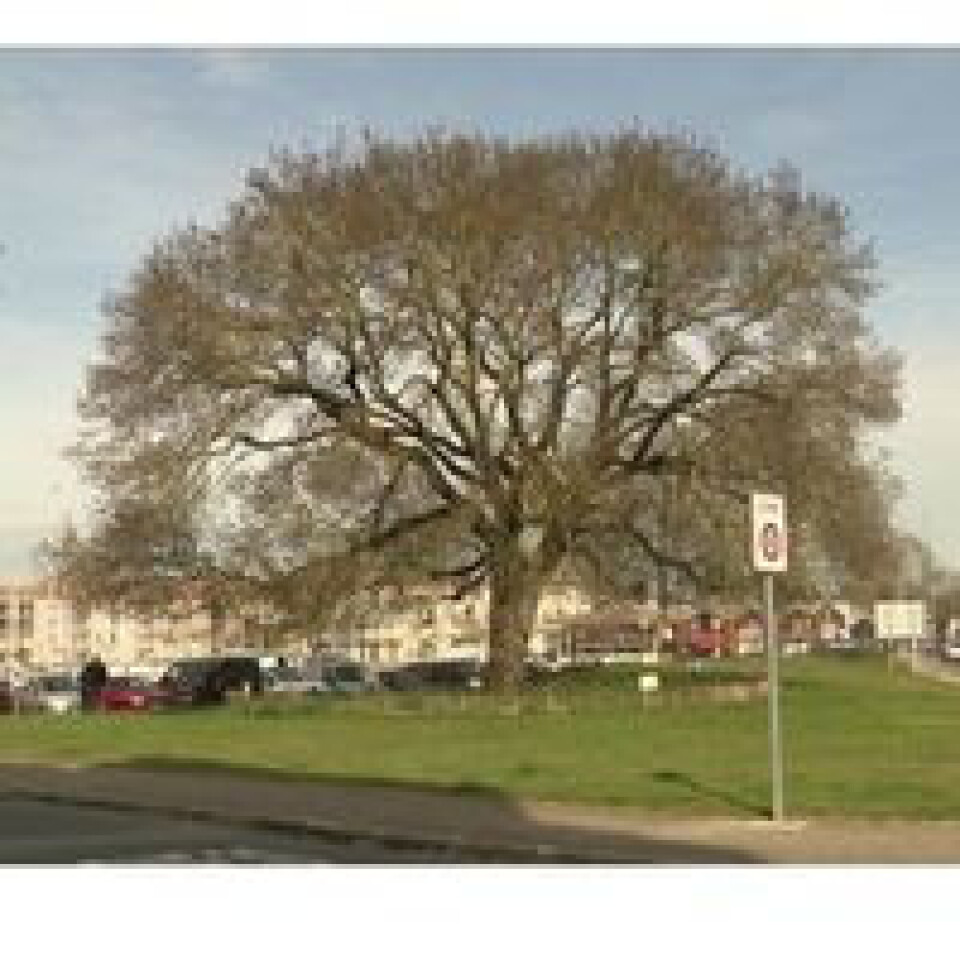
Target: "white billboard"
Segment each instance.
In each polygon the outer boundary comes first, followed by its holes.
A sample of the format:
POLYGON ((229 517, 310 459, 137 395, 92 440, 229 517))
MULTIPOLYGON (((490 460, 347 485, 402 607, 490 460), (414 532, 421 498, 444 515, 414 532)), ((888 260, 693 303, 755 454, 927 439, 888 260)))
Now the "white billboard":
POLYGON ((879 603, 875 605, 876 638, 886 640, 919 638, 925 635, 925 610, 923 602, 896 602, 892 603, 879 603))
POLYGON ((769 494, 753 493, 751 499, 752 552, 754 567, 758 572, 785 572, 787 568, 787 535, 784 497, 769 494))

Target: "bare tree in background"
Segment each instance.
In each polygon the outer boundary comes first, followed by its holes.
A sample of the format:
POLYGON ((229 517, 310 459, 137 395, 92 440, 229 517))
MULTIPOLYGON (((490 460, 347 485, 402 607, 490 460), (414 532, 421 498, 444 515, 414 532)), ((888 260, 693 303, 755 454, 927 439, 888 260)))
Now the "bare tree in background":
POLYGON ((87 544, 103 544, 136 515, 141 549, 125 551, 130 570, 148 573, 179 563, 268 588, 278 601, 303 607, 388 577, 437 577, 460 594, 487 583, 491 592, 489 632, 492 674, 501 688, 517 685, 541 586, 566 558, 592 568, 669 565, 697 576, 711 516, 738 523, 742 495, 758 482, 782 481, 750 424, 787 423, 786 437, 844 449, 844 463, 858 463, 857 437, 864 424, 896 418, 897 363, 874 340, 860 310, 871 291, 872 254, 852 233, 842 204, 804 191, 789 170, 752 178, 693 141, 630 131, 611 135, 516 141, 438 134, 402 144, 373 137, 320 155, 283 153, 248 177, 248 187, 216 229, 180 229, 157 246, 108 307, 102 359, 91 367, 81 409, 87 427, 76 451, 97 500, 87 544), (690 532, 668 543, 658 536, 656 503, 667 478, 683 495, 690 532))

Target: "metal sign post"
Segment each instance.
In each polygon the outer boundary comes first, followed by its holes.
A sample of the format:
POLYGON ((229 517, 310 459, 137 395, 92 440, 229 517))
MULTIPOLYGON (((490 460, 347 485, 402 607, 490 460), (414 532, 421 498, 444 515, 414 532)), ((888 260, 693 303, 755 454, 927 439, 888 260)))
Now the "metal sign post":
POLYGON ((756 493, 751 496, 752 553, 755 570, 764 574, 765 616, 765 628, 768 664, 768 694, 771 786, 771 816, 776 821, 782 820, 784 813, 783 756, 780 710, 779 655, 774 607, 773 573, 787 571, 787 543, 785 505, 782 497, 756 493))
POLYGON ((776 821, 783 820, 783 755, 780 720, 779 648, 774 608, 773 576, 767 573, 764 578, 766 617, 766 639, 768 659, 768 694, 770 750, 771 790, 772 797, 771 804, 772 818, 776 821))

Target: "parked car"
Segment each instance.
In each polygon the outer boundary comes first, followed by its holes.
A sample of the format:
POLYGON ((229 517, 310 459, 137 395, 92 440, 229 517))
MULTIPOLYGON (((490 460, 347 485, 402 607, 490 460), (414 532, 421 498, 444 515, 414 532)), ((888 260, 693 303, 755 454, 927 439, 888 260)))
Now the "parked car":
POLYGON ((265 673, 265 688, 268 692, 278 694, 301 695, 316 694, 328 692, 332 689, 330 682, 321 672, 308 672, 287 666, 279 666, 265 673))
POLYGON ((361 693, 375 690, 379 685, 377 677, 362 664, 351 660, 328 657, 323 657, 306 661, 300 669, 300 675, 311 679, 317 686, 318 693, 322 684, 323 692, 346 693, 361 693))
POLYGON ((960 661, 960 638, 955 637, 944 640, 941 652, 942 659, 953 662, 960 661))
POLYGON ((325 665, 323 669, 323 678, 333 692, 344 693, 360 693, 374 691, 378 686, 378 680, 362 665, 348 660, 325 665))
POLYGON ((729 655, 732 644, 732 640, 729 631, 721 626, 695 624, 690 627, 689 637, 686 644, 689 655, 700 658, 709 658, 720 657, 729 655))
POLYGON ((423 688, 423 681, 418 669, 420 664, 411 663, 400 666, 381 669, 378 674, 378 681, 381 688, 391 692, 400 692, 419 689, 423 688))
POLYGON ((165 704, 167 700, 165 692, 156 686, 136 677, 115 677, 110 679, 94 694, 93 703, 95 709, 106 711, 140 711, 149 710, 165 704))
POLYGON ((381 673, 381 684, 386 689, 396 691, 431 689, 442 690, 466 691, 480 689, 485 686, 485 673, 483 665, 480 661, 468 659, 452 659, 448 660, 415 662, 381 673))
POLYGON ((174 662, 159 683, 164 702, 170 705, 207 705, 224 703, 232 693, 239 692, 250 696, 262 694, 264 687, 264 676, 256 657, 227 656, 185 659, 174 662))
POLYGON ((216 669, 220 681, 228 696, 233 693, 241 693, 247 695, 257 695, 262 694, 264 687, 264 675, 258 657, 226 656, 219 659, 216 669))
POLYGON ((81 693, 79 684, 74 676, 67 674, 40 676, 27 684, 22 692, 21 703, 27 708, 60 714, 79 709, 81 704, 81 693))

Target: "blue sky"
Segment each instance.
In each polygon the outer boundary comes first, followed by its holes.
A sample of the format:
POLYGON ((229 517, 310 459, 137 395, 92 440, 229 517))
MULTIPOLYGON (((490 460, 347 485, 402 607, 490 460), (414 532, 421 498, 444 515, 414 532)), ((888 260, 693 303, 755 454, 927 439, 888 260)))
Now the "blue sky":
POLYGON ((758 172, 786 158, 800 167, 808 185, 844 197, 864 235, 876 239, 885 289, 869 312, 883 338, 906 355, 905 420, 883 438, 908 486, 901 516, 930 540, 946 560, 960 564, 960 513, 952 504, 958 466, 955 360, 960 352, 954 325, 960 233, 960 137, 953 121, 960 84, 960 51, 631 50, 242 50, 33 51, 0 49, 0 240, 7 249, 0 261, 0 551, 0 574, 26 571, 31 545, 77 506, 76 482, 59 454, 71 437, 75 396, 101 326, 97 308, 105 292, 120 283, 155 237, 190 219, 211 220, 239 188, 246 168, 262 160, 272 145, 320 144, 339 128, 355 131, 367 125, 401 135, 435 124, 524 135, 575 128, 601 130, 634 121, 662 130, 689 130, 758 172))

